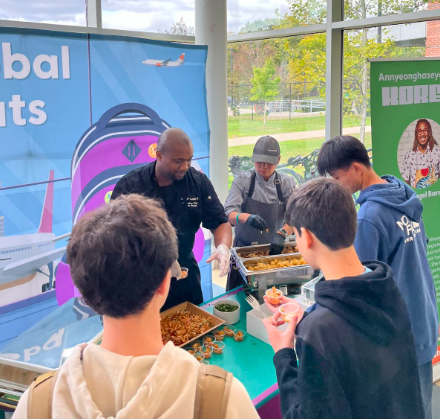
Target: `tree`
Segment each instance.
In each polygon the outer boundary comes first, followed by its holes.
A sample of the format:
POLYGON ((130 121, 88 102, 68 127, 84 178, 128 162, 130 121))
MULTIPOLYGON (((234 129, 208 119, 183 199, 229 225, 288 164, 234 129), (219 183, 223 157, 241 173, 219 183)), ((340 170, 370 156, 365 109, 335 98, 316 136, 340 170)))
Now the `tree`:
POLYGON ((264 102, 263 110, 264 116, 263 121, 266 126, 266 107, 267 101, 271 101, 279 95, 278 87, 281 80, 280 77, 275 77, 275 68, 274 64, 271 60, 267 60, 264 66, 260 68, 256 67, 253 70, 254 76, 251 82, 253 86, 251 90, 252 95, 251 100, 258 102, 264 102))
POLYGON ((195 36, 195 31, 194 27, 190 26, 187 25, 184 21, 182 17, 181 16, 180 20, 172 25, 171 26, 169 30, 163 30, 165 31, 158 30, 159 33, 163 33, 177 35, 191 36, 195 36))
MULTIPOLYGON (((228 77, 230 84, 239 85, 248 84, 254 74, 253 67, 263 67, 268 60, 272 61, 275 67, 275 75, 281 78, 283 83, 292 83, 292 95, 304 96, 306 83, 309 91, 318 91, 321 97, 325 99, 326 65, 326 33, 320 34, 243 42, 228 45, 228 77)), ((366 120, 369 112, 369 68, 368 59, 382 57, 392 58, 405 57, 419 57, 425 55, 425 47, 406 47, 398 46, 388 30, 379 28, 344 31, 344 58, 343 66, 344 114, 354 114, 359 116, 360 140, 364 141, 366 120)), ((267 29, 271 26, 275 29, 325 23, 326 19, 326 0, 287 0, 289 4, 289 13, 271 21, 269 19, 248 23, 240 31, 267 29), (279 19, 279 25, 274 27, 275 21, 279 19)), ((411 12, 425 7, 429 0, 344 0, 344 19, 359 19, 376 15, 385 15, 411 12)), ((249 95, 250 87, 234 87, 232 96, 249 95)))
POLYGON ((406 13, 417 11, 424 7, 428 3, 432 2, 434 0, 344 0, 344 14, 345 19, 355 19, 364 18, 367 16, 376 16, 406 13))
POLYGON ((251 95, 251 80, 254 74, 253 67, 263 67, 268 59, 274 63, 275 69, 275 75, 281 77, 281 81, 287 81, 289 76, 286 70, 287 66, 287 55, 278 40, 269 39, 267 40, 249 41, 231 44, 228 44, 228 81, 229 87, 228 94, 235 103, 249 103, 251 95))
POLYGON ((327 0, 287 0, 289 7, 289 11, 284 18, 284 22, 282 23, 282 27, 290 27, 301 26, 325 23, 326 22, 327 0))
MULTIPOLYGON (((360 140, 364 142, 366 120, 368 112, 369 100, 369 70, 368 59, 382 57, 417 56, 421 53, 420 48, 397 48, 394 39, 388 36, 386 31, 378 29, 376 33, 372 30, 365 29, 344 32, 344 63, 343 86, 345 98, 350 105, 344 107, 344 113, 356 113, 360 119, 360 140)), ((326 64, 326 34, 317 35, 305 36, 298 42, 285 41, 285 48, 289 54, 289 72, 291 79, 307 81, 321 87, 321 95, 325 96, 325 88, 324 84, 326 64)), ((428 0, 344 0, 344 19, 362 19, 368 16, 404 13, 419 10, 428 0)), ((289 0, 289 11, 280 27, 325 23, 326 18, 325 1, 319 0, 289 0)))
POLYGON ((285 39, 284 46, 289 56, 289 61, 287 67, 290 81, 297 82, 293 86, 293 94, 301 94, 303 88, 301 83, 308 83, 309 90, 317 89, 321 97, 325 98, 326 62, 326 34, 318 34, 314 35, 297 37, 299 39, 285 39))
POLYGON ((274 29, 274 28, 279 26, 282 22, 282 17, 279 12, 279 9, 276 9, 274 13, 276 17, 274 18, 267 18, 263 20, 260 19, 253 22, 248 22, 240 28, 239 33, 249 33, 261 31, 274 29))
MULTIPOLYGON (((395 43, 393 39, 387 38, 383 43, 382 34, 382 29, 378 30, 377 35, 373 36, 369 38, 369 29, 365 28, 353 33, 347 32, 344 35, 344 58, 349 57, 352 65, 344 73, 344 81, 352 81, 348 86, 347 93, 349 97, 356 98, 360 106, 360 141, 364 143, 366 121, 369 99, 369 88, 368 59, 379 57, 391 57, 398 53, 394 47, 395 43), (353 69, 357 73, 355 77, 351 74, 353 69)), ((428 1, 410 0, 389 1, 379 0, 344 0, 344 7, 345 17, 349 19, 364 19, 368 16, 397 14, 411 12, 417 10, 428 1)), ((352 109, 356 109, 355 102, 352 109)), ((344 89, 348 84, 344 83, 344 89)))

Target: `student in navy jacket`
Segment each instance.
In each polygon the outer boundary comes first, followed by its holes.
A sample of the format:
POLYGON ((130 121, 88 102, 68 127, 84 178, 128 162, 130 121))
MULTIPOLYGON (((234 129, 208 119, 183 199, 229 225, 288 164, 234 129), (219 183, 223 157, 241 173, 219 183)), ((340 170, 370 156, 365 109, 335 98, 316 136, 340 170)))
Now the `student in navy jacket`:
MULTIPOLYGON (((282 323, 279 312, 265 322, 271 343, 276 353, 274 357, 284 419, 300 418, 305 419, 412 419, 424 417, 414 341, 405 304, 394 280, 391 269, 385 264, 380 262, 361 263, 353 246, 356 232, 356 210, 351 196, 343 186, 332 179, 321 178, 306 183, 291 195, 286 214, 286 222, 294 228, 298 249, 306 261, 315 269, 321 269, 324 277, 315 287, 316 304, 298 321, 301 315, 297 315, 291 320, 287 330, 283 333, 276 327, 282 323), (296 348, 293 342, 296 335, 296 348)), ((290 301, 284 296, 284 302, 290 301)))
POLYGON ((436 353, 439 327, 434 284, 427 257, 427 239, 422 218, 423 206, 414 191, 406 184, 393 176, 385 176, 379 177, 371 167, 367 151, 362 143, 354 137, 345 136, 333 138, 322 145, 318 158, 317 164, 320 175, 328 174, 338 181, 352 193, 361 191, 356 203, 361 206, 357 216, 357 231, 355 243, 355 249, 361 261, 378 260, 387 263, 391 267, 398 286, 407 307, 415 340, 422 394, 427 419, 432 419, 431 407, 433 374, 432 360, 436 353))

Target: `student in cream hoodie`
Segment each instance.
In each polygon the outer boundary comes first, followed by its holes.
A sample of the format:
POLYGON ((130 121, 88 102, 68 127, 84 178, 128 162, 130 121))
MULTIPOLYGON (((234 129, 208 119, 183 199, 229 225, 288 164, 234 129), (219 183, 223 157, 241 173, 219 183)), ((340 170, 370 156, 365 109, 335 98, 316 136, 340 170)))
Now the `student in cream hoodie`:
MULTIPOLYGON (((177 258, 177 243, 176 234, 164 211, 156 201, 136 195, 124 195, 95 211, 85 214, 73 228, 67 251, 67 258, 75 284, 90 307, 103 316, 104 332, 101 346, 84 344, 77 346, 61 368, 54 387, 52 414, 53 419, 188 419, 193 418, 199 362, 185 350, 176 347, 170 342, 163 345, 160 326, 160 310, 167 297, 171 276, 171 267, 177 258)), ((234 377, 232 384, 226 414, 227 419, 242 418, 251 419, 259 417, 243 385, 234 377)), ((28 391, 21 398, 13 419, 27 419, 28 391)))

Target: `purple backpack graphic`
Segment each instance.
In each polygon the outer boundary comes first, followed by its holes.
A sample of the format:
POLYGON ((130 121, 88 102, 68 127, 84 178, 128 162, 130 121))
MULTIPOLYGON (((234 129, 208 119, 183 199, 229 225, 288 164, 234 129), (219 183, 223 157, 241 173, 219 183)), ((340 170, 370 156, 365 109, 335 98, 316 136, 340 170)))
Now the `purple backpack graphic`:
MULTIPOLYGON (((158 136, 171 125, 161 119, 155 111, 145 105, 134 103, 126 103, 114 107, 105 112, 96 124, 92 125, 84 134, 79 141, 73 153, 71 165, 71 180, 72 220, 74 224, 87 212, 109 202, 111 193, 119 179, 130 171, 135 169, 155 160, 155 153, 158 136)), ((58 266, 56 272, 56 295, 60 306, 73 297, 80 296, 71 279, 69 267, 64 256, 58 266)))

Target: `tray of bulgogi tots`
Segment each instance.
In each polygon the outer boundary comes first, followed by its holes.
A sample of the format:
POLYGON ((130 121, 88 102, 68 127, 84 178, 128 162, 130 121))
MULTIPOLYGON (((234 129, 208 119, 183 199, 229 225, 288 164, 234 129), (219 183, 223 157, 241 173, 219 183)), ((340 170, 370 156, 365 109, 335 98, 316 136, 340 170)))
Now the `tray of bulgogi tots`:
POLYGON ((164 344, 171 341, 177 346, 181 347, 190 343, 198 339, 202 336, 212 331, 221 325, 225 323, 225 321, 188 302, 184 302, 161 313, 161 327, 162 339, 164 344))
MULTIPOLYGON (((243 261, 251 259, 269 257, 270 244, 264 244, 260 245, 256 245, 243 247, 235 247, 231 249, 231 253, 235 259, 239 259, 243 261)), ((284 249, 281 254, 294 254, 299 253, 295 242, 289 242, 284 245, 284 249)))
POLYGON ((252 258, 244 261, 240 260, 237 263, 238 270, 246 281, 254 287, 260 278, 264 278, 269 283, 280 283, 284 280, 286 283, 303 282, 309 278, 313 273, 313 269, 302 257, 299 253, 294 254, 288 254, 257 258, 252 258))

